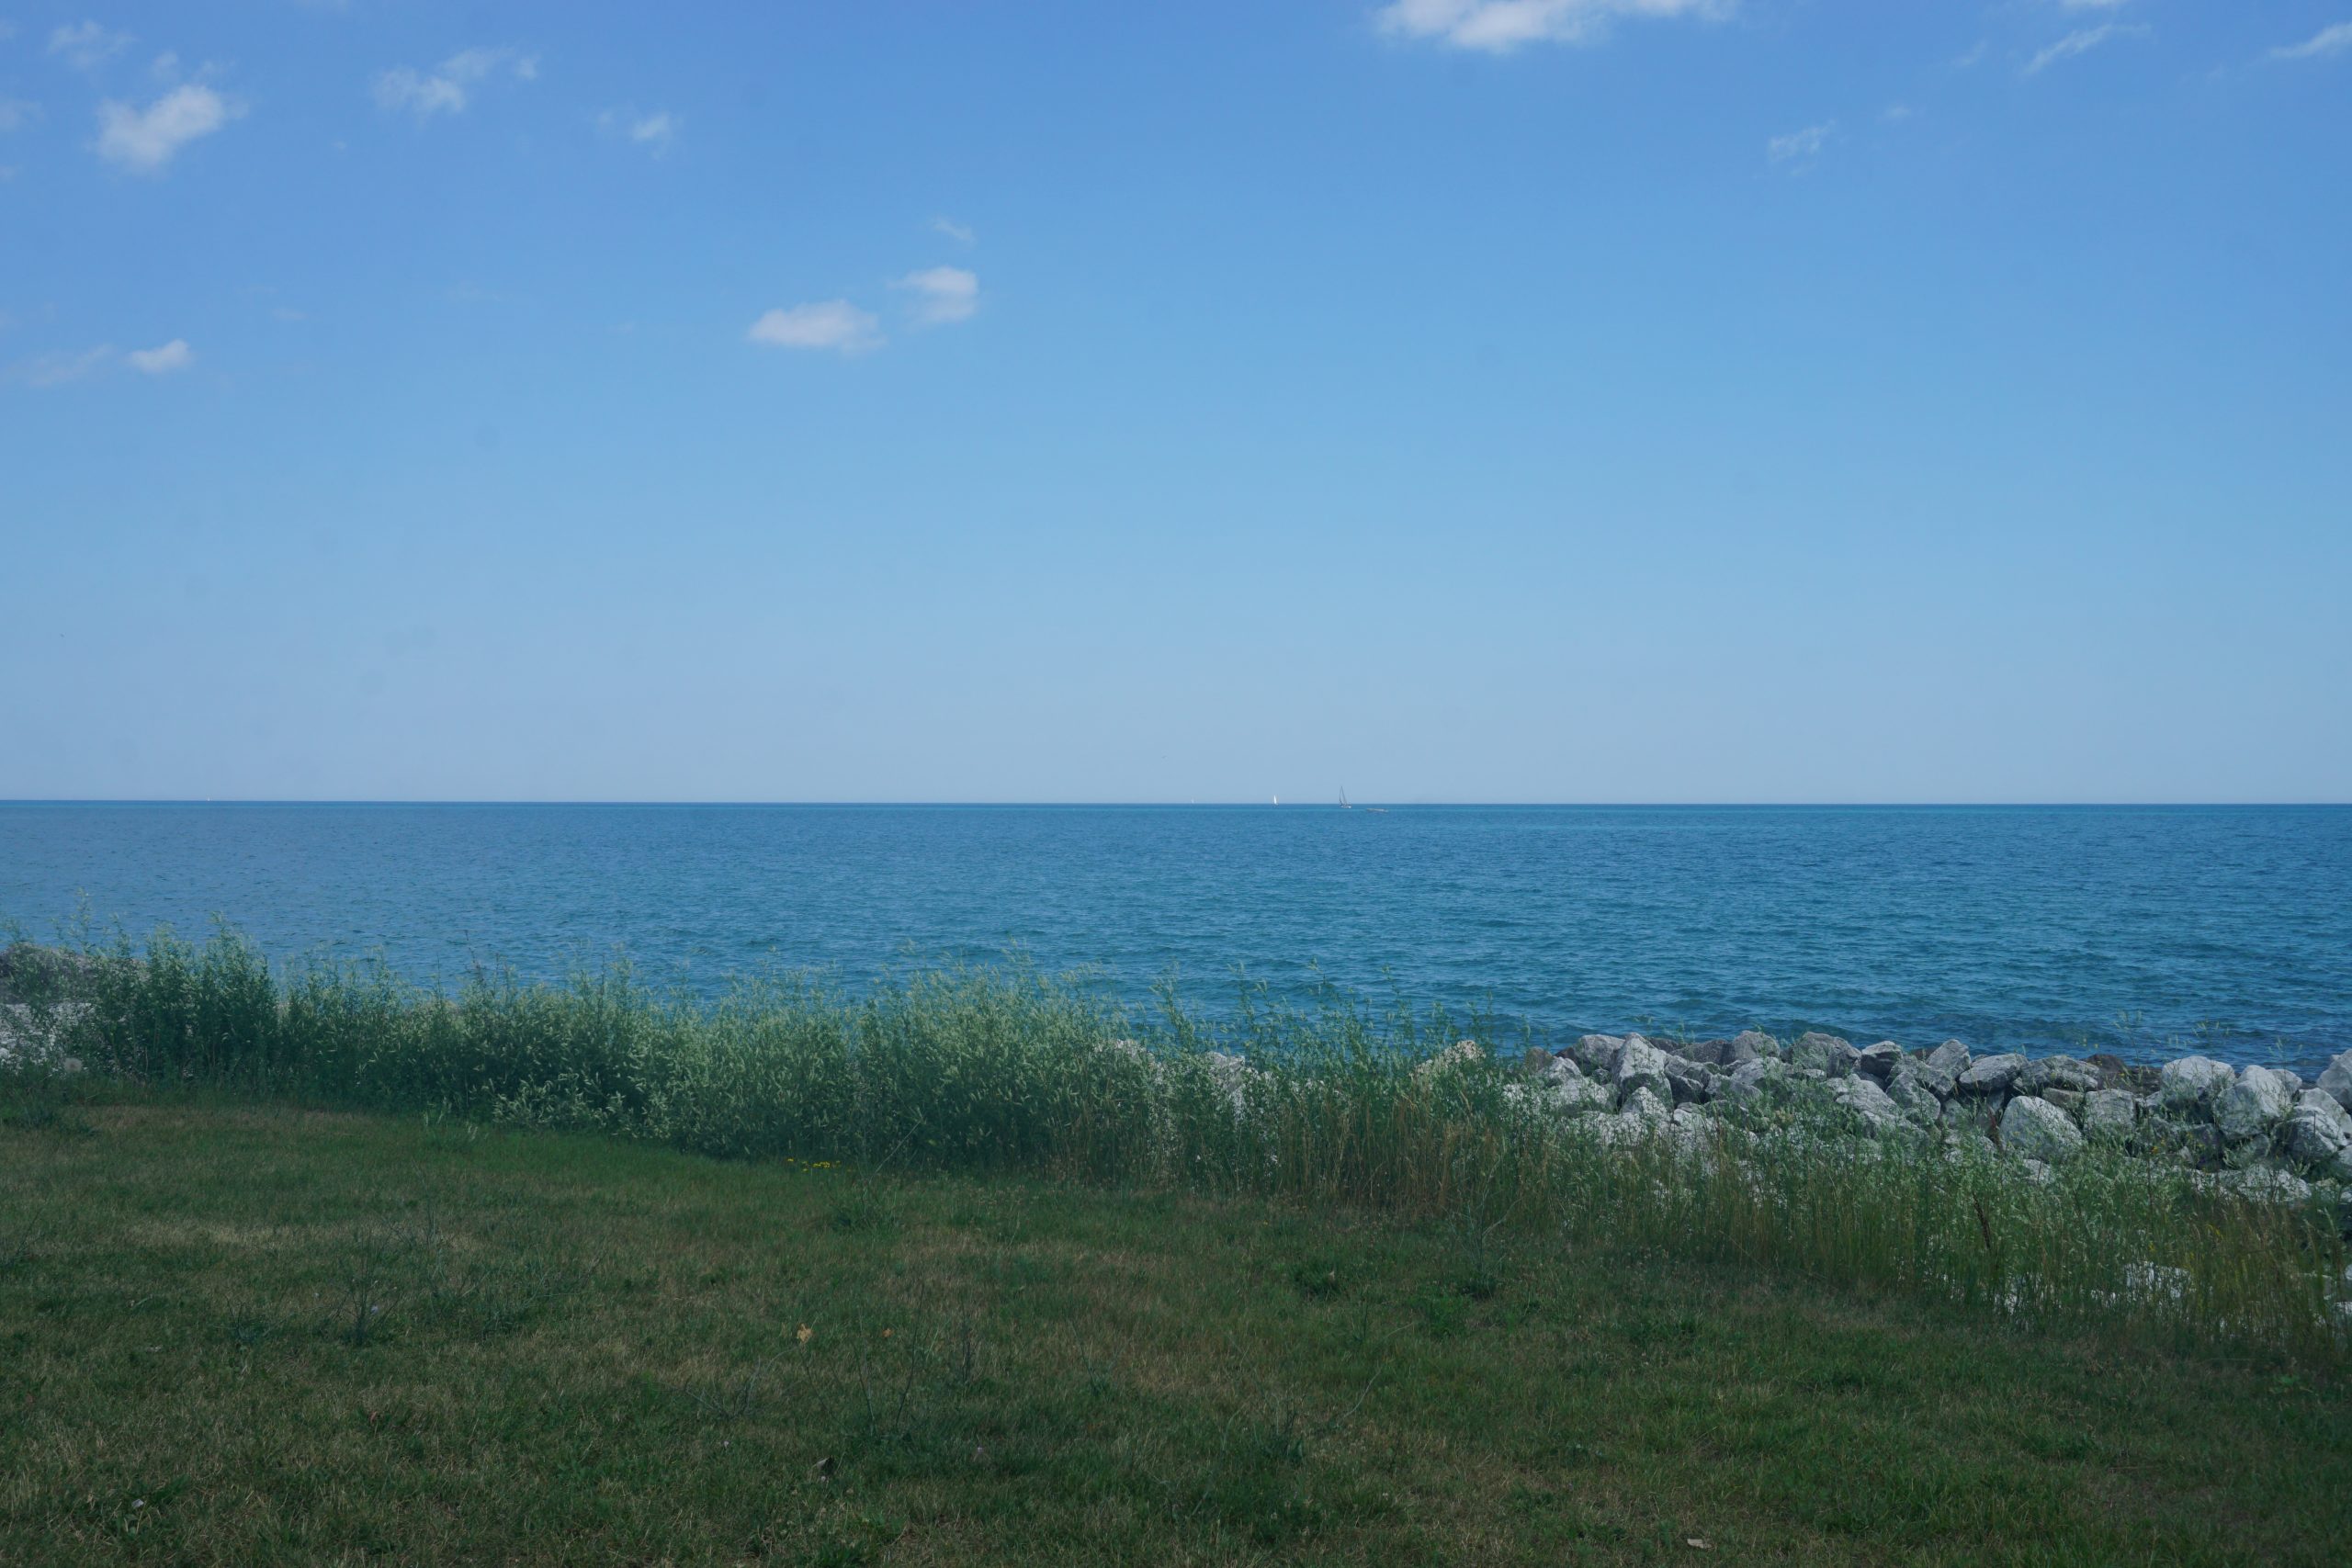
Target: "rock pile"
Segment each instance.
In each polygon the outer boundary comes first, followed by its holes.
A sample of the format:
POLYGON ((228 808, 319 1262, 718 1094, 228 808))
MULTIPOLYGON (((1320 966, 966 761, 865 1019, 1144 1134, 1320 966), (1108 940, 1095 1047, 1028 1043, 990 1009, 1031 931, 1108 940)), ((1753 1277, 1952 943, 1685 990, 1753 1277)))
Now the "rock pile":
MULTIPOLYGON (((2049 1166, 2066 1161, 2094 1145, 2191 1167, 2221 1183, 2268 1197, 2308 1198, 2313 1182, 2352 1187, 2352 1051, 2340 1055, 2310 1085, 2288 1070, 2254 1066, 2240 1069, 2203 1056, 2183 1057, 2155 1068, 2129 1066, 2114 1057, 1978 1055, 1956 1040, 1917 1050, 1885 1040, 1860 1049, 1836 1035, 1808 1032, 1787 1044, 1752 1030, 1733 1039, 1663 1044, 1640 1035, 1587 1035, 1561 1051, 1532 1050, 1510 1094, 1564 1116, 1613 1118, 1611 1134, 1670 1119, 1680 1122, 1805 1105, 1839 1115, 1852 1134, 1873 1138, 1964 1143, 2049 1166)), ((1440 1070, 1470 1060, 1459 1044, 1426 1066, 1440 1070)))

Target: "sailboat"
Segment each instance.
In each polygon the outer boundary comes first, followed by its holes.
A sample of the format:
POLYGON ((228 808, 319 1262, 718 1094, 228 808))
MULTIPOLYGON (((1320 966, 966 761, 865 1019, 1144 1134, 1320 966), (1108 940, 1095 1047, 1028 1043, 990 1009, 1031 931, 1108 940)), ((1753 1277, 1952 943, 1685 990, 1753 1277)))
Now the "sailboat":
POLYGON ((1340 804, 1342 810, 1352 810, 1343 785, 1340 792, 1340 804))

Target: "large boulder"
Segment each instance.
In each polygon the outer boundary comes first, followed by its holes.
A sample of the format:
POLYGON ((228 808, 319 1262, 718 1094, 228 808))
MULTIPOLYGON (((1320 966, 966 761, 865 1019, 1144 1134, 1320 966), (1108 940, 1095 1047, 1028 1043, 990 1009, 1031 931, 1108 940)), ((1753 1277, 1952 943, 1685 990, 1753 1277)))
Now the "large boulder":
POLYGON ((2138 1108, 2135 1097, 2124 1090, 2101 1089, 2090 1092, 2086 1098, 2083 1109, 2084 1131, 2092 1141, 2120 1142, 2129 1138, 2135 1130, 2138 1108))
POLYGON ((1616 1098, 1611 1085, 1586 1077, 1570 1057, 1554 1056, 1538 1077, 1548 1100, 1555 1109, 1570 1114, 1592 1110, 1608 1111, 1613 1108, 1616 1098))
POLYGON ((2032 1060, 2018 1075, 2013 1086, 2014 1092, 2037 1095, 2049 1089, 2061 1089, 2086 1093, 2102 1087, 2098 1071, 2086 1064, 2062 1055, 2032 1060))
POLYGON ((1852 1072, 1860 1053, 1845 1039, 1819 1032, 1806 1032, 1796 1039, 1790 1047, 1789 1060, 1796 1068, 1816 1070, 1831 1077, 1843 1077, 1852 1072))
POLYGON ((1703 1103, 1713 1097, 1709 1067, 1671 1053, 1665 1055, 1665 1069, 1677 1105, 1703 1103))
POLYGON ((2198 1055, 2165 1062, 2160 1071, 2158 1092, 2165 1110, 2172 1115, 2188 1117, 2210 1115, 2215 1102, 2233 1083, 2236 1076, 2227 1065, 2198 1055))
POLYGON ((1971 1066, 1973 1058, 1970 1049, 1957 1039, 1946 1041, 1928 1054, 1927 1063, 1955 1081, 1971 1066))
POLYGON ((1891 1078, 1895 1064, 1904 1060, 1905 1053, 1899 1044, 1891 1041, 1883 1041, 1860 1050, 1855 1066, 1861 1073, 1883 1084, 1891 1078))
POLYGON ((1934 1126, 1941 1118, 1943 1094, 1939 1093, 1931 1078, 1926 1063, 1919 1059, 1905 1059, 1895 1066, 1888 1080, 1886 1094, 1907 1119, 1921 1126, 1934 1126))
POLYGON ((1721 1058, 1721 1065, 1726 1068, 1735 1068, 1745 1062, 1765 1058, 1777 1058, 1781 1053, 1781 1044, 1774 1037, 1758 1031, 1749 1030, 1742 1032, 1725 1044, 1721 1058))
POLYGON ((1872 1136, 1882 1135, 1890 1129, 1906 1123, 1901 1108, 1874 1079, 1858 1074, 1833 1081, 1830 1087, 1831 1097, 1839 1106, 1858 1118, 1872 1136))
POLYGON ((1417 1066, 1415 1075, 1425 1078, 1475 1066, 1484 1061, 1487 1053, 1474 1041, 1464 1040, 1447 1048, 1417 1066))
POLYGON ((2084 1147, 2084 1134, 2061 1109, 2033 1096, 2019 1096, 2008 1101, 1999 1120, 1999 1140, 2005 1151, 2018 1157, 2053 1164, 2072 1156, 2084 1147))
POLYGON ((1789 1070, 1785 1064, 1774 1057, 1761 1057, 1743 1062, 1733 1068, 1718 1090, 1718 1099, 1735 1101, 1751 1100, 1763 1094, 1768 1085, 1786 1076, 1789 1070))
MULTIPOLYGON (((2334 1166, 2352 1144, 2352 1130, 2347 1130, 2341 1106, 2335 1106, 2337 1116, 2331 1118, 2322 1111, 2300 1105, 2282 1123, 2273 1140, 2273 1150, 2295 1160, 2321 1166, 2334 1166)), ((2329 1106, 2335 1105, 2331 1098, 2322 1097, 2329 1106)))
POLYGON ((2352 1051, 2347 1051, 2335 1057, 2318 1077, 2316 1088, 2328 1094, 2348 1111, 2352 1111, 2352 1051))
POLYGON ((1668 1068, 1668 1055, 1638 1034, 1624 1039, 1614 1076, 1621 1104, 1628 1104, 1636 1090, 1646 1090, 1665 1106, 1671 1107, 1675 1094, 1668 1068))
POLYGON ((1587 1033, 1567 1048, 1567 1054, 1586 1074, 1613 1080, 1625 1043, 1623 1037, 1587 1033))
POLYGON ((1957 1078, 1957 1093, 1973 1097, 1988 1097, 2007 1093, 2029 1063, 2024 1055, 2012 1053, 1975 1059, 1957 1078))
POLYGON ((2257 1066, 2246 1067, 2213 1101, 2213 1117, 2224 1138, 2233 1143, 2265 1135, 2294 1109, 2294 1095, 2284 1078, 2268 1068, 2257 1066))

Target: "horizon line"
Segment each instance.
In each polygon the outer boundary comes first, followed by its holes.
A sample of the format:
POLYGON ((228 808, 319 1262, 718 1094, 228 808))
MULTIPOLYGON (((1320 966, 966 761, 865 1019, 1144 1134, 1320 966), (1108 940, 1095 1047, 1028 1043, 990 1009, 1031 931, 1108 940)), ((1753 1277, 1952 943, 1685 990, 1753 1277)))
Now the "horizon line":
MULTIPOLYGON (((1287 806, 1273 800, 1098 800, 877 799, 872 800, 581 797, 209 797, 162 796, 0 796, 0 807, 631 807, 773 809, 1197 809, 1345 810, 1337 801, 1302 800, 1287 806)), ((2352 806, 2352 799, 1940 800, 1370 800, 1351 802, 1353 809, 2340 809, 2352 806)))

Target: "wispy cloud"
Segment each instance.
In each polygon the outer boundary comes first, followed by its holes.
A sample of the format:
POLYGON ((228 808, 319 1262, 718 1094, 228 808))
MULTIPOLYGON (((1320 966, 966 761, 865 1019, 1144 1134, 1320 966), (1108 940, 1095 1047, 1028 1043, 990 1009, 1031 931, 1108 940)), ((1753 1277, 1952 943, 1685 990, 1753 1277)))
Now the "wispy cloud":
POLYGON ((537 57, 526 55, 513 47, 464 49, 428 71, 399 66, 379 73, 372 87, 377 104, 387 111, 407 111, 422 121, 439 114, 460 114, 467 108, 475 91, 502 72, 519 81, 535 81, 538 73, 537 57))
POLYGON ((976 231, 969 226, 943 216, 932 220, 931 227, 933 231, 963 245, 973 245, 977 241, 976 231))
POLYGON ((1393 0, 1376 13, 1377 26, 1387 34, 1419 39, 1433 39, 1453 48, 1504 54, 1534 41, 1580 44, 1597 41, 1620 18, 1723 17, 1735 10, 1739 0, 1393 0))
POLYGON ((40 109, 37 104, 26 100, 0 97, 0 132, 13 131, 40 118, 40 109))
POLYGON ((130 104, 108 99, 98 107, 99 134, 93 147, 101 157, 134 173, 161 174, 185 144, 215 132, 245 112, 243 105, 198 83, 174 88, 142 110, 130 104))
POLYGON ((755 344, 777 348, 836 352, 851 355, 878 347, 883 341, 876 318, 842 299, 766 310, 749 329, 746 340, 755 344))
POLYGON ((185 339, 175 339, 153 349, 131 351, 125 355, 126 361, 135 370, 150 376, 160 376, 186 370, 193 365, 196 356, 185 339))
POLYGON ((105 368, 115 357, 115 349, 109 344, 79 351, 55 351, 12 363, 0 377, 12 383, 33 388, 50 388, 88 379, 105 368))
POLYGON ((95 20, 56 27, 49 36, 47 53, 60 57, 74 68, 92 71, 129 47, 133 40, 131 35, 108 28, 95 20))
POLYGON ((2026 76, 2036 75, 2054 64, 2086 52, 2116 39, 2145 36, 2149 29, 2143 26, 2110 23, 2072 32, 2043 49, 2028 62, 2020 73, 2026 76))
POLYGON ((917 326, 944 325, 967 320, 976 312, 980 296, 978 276, 968 270, 943 265, 913 272, 894 281, 891 287, 912 294, 911 316, 917 326))
POLYGON ((598 117, 599 127, 609 134, 645 148, 658 157, 670 149, 683 127, 683 118, 663 110, 639 114, 635 108, 608 109, 598 117))
POLYGON ((2299 61, 2328 58, 2352 51, 2352 20, 2327 26, 2302 43, 2275 48, 2269 51, 2269 58, 2281 61, 2299 61))
POLYGON ((1767 144, 1767 161, 1777 166, 1797 167, 1808 164, 1816 158, 1837 131, 1836 121, 1828 121, 1770 139, 1767 144))

